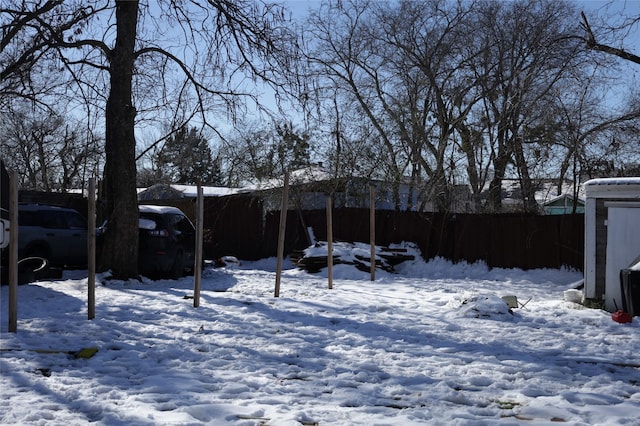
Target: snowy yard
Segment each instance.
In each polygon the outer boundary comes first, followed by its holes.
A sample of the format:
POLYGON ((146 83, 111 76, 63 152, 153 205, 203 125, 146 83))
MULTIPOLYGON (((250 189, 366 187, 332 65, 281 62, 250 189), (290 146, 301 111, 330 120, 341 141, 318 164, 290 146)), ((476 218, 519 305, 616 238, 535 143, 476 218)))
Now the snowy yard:
POLYGON ((637 317, 632 324, 616 324, 609 313, 564 301, 562 293, 582 278, 580 272, 561 270, 489 270, 483 265, 455 264, 442 260, 404 262, 396 274, 378 271, 377 280, 370 283, 368 274, 346 265, 336 265, 332 291, 327 288, 326 269, 315 275, 286 265, 278 298, 274 298, 275 258, 234 267, 204 270, 200 307, 193 309, 193 279, 189 277, 176 281, 101 281, 96 288, 96 319, 87 321, 86 271, 69 271, 60 281, 42 282, 19 287, 18 333, 7 333, 8 287, 1 288, 0 424, 75 425, 91 423, 106 425, 331 425, 516 424, 637 425, 640 414, 640 328, 637 317), (88 360, 64 353, 43 353, 35 350, 73 351, 94 346, 100 350, 88 360), (499 297, 514 294, 525 307, 510 311, 499 297))

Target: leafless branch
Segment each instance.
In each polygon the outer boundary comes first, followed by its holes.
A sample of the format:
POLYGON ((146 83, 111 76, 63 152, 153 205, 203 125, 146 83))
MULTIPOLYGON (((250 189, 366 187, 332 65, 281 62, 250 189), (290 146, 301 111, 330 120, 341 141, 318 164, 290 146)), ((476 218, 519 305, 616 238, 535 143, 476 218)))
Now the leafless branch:
POLYGON ((588 49, 599 51, 620 57, 621 58, 635 63, 640 65, 640 56, 634 54, 623 49, 616 48, 607 45, 601 44, 596 41, 595 36, 583 11, 581 12, 582 20, 582 26, 586 33, 585 41, 588 49))

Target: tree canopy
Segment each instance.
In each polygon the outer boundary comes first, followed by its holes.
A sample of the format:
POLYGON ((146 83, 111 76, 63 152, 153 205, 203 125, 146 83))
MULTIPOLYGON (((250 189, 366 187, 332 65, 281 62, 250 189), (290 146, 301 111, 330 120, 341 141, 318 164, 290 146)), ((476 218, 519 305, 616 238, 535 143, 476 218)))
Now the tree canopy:
POLYGON ((171 183, 194 185, 199 184, 213 186, 223 186, 219 162, 213 156, 208 140, 198 133, 197 129, 193 128, 182 128, 170 136, 162 148, 155 156, 155 166, 158 170, 158 180, 171 183))

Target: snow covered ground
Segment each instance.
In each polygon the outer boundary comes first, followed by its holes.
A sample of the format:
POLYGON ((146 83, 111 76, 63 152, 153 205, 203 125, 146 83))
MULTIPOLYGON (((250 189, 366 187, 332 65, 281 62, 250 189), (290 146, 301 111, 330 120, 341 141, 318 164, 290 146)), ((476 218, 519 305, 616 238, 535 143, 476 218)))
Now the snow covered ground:
POLYGON ((394 274, 379 271, 375 282, 352 266, 336 264, 332 291, 327 288, 326 269, 314 275, 285 264, 279 298, 274 298, 275 258, 232 267, 204 270, 200 307, 193 308, 193 279, 132 282, 98 280, 96 319, 87 321, 86 271, 66 271, 62 280, 19 286, 18 333, 7 333, 8 287, 1 288, 0 424, 73 425, 92 423, 103 425, 451 425, 504 424, 637 425, 640 417, 640 330, 637 317, 630 325, 613 322, 609 313, 565 301, 562 293, 582 278, 579 272, 563 270, 490 270, 481 264, 455 264, 442 260, 404 262, 394 274), (95 346, 99 352, 87 359, 42 350, 74 351, 95 346), (513 294, 524 306, 510 311, 501 298, 513 294))

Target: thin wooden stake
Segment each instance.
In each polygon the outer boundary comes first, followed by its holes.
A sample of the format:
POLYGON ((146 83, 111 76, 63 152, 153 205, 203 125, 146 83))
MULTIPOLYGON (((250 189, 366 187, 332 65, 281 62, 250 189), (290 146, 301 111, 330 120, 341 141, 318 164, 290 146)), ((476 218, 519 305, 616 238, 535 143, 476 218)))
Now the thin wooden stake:
POLYGON ((279 233, 277 259, 276 281, 275 286, 274 297, 279 297, 284 250, 286 223, 288 204, 289 176, 288 171, 284 176, 284 184, 280 216, 279 233))
POLYGON ((203 241, 203 213, 204 207, 203 190, 200 182, 198 182, 197 190, 196 221, 196 242, 195 253, 194 276, 194 298, 193 307, 199 307, 200 301, 201 277, 202 273, 203 241))
POLYGON ((10 221, 9 256, 9 315, 8 332, 17 332, 17 320, 18 316, 17 309, 18 266, 18 176, 18 172, 12 171, 10 179, 10 221))
POLYGON ((332 213, 332 200, 330 196, 326 200, 327 231, 327 255, 328 277, 328 288, 331 289, 333 288, 333 236, 332 213))
POLYGON ((375 282, 375 270, 376 266, 375 259, 375 189, 372 184, 370 187, 370 280, 375 282))
POLYGON ((89 179, 88 198, 88 226, 87 226, 88 262, 88 319, 91 320, 95 318, 95 292, 96 270, 96 203, 95 194, 96 186, 94 177, 89 179))

